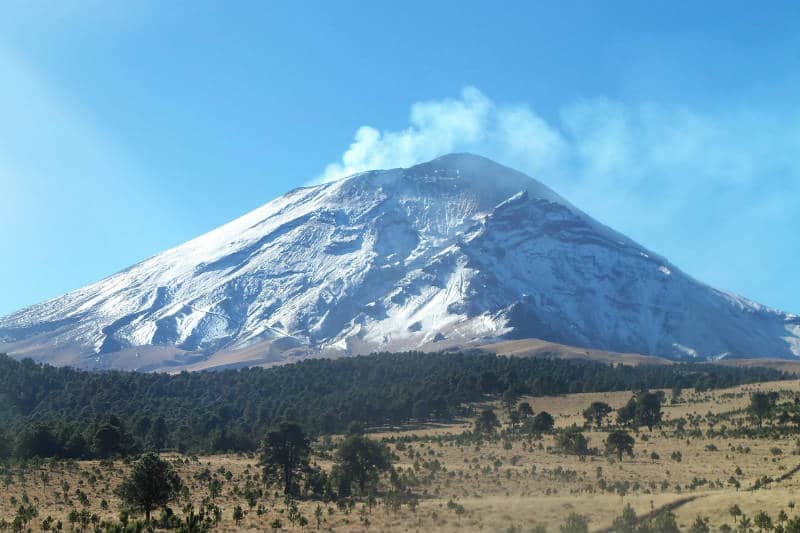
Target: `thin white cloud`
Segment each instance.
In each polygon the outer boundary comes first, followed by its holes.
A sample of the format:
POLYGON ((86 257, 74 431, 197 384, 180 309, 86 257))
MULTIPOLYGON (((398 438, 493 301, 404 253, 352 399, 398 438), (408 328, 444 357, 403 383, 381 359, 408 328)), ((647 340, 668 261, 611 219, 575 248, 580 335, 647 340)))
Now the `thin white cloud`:
POLYGON ((472 151, 518 169, 547 184, 592 215, 671 258, 701 279, 748 294, 748 284, 733 269, 718 266, 736 260, 747 270, 779 274, 778 265, 800 265, 797 254, 785 250, 786 242, 795 242, 800 215, 800 113, 757 100, 745 109, 729 106, 725 112, 697 110, 658 104, 631 105, 601 97, 568 103, 560 111, 558 121, 548 122, 527 105, 497 103, 474 87, 466 87, 459 97, 419 102, 412 106, 407 129, 386 132, 370 126, 362 126, 340 161, 330 164, 318 180, 327 181, 365 170, 411 166, 449 152, 472 151), (731 256, 742 247, 763 250, 763 255, 731 256), (773 264, 762 264, 771 255, 773 264))
POLYGON ((320 179, 322 181, 329 181, 367 170, 408 166, 452 151, 461 146, 476 144, 485 137, 487 120, 493 112, 493 103, 475 88, 467 87, 462 92, 460 98, 414 103, 410 115, 410 125, 406 130, 382 132, 372 126, 363 126, 357 130, 354 141, 343 155, 341 161, 328 165, 320 179))
POLYGON ((795 191, 800 185, 800 161, 794 154, 800 153, 800 122, 782 114, 747 111, 732 112, 726 115, 711 115, 674 107, 653 105, 631 106, 604 98, 582 100, 563 106, 558 123, 549 123, 526 105, 497 104, 475 87, 466 87, 458 97, 413 103, 407 128, 399 131, 382 131, 369 125, 357 129, 353 142, 338 161, 327 166, 318 181, 328 181, 367 170, 410 166, 453 151, 472 151, 517 168, 550 185, 590 208, 596 204, 628 204, 633 197, 652 199, 652 189, 659 188, 660 209, 681 207, 681 202, 666 200, 679 196, 712 195, 723 189, 748 189, 755 184, 767 188, 778 184, 795 191), (597 195, 610 193, 607 198, 600 200, 597 195))
POLYGON ((328 165, 317 181, 329 181, 368 170, 409 166, 453 151, 474 151, 493 154, 523 162, 526 169, 538 173, 556 168, 566 154, 567 146, 561 134, 526 106, 498 106, 475 87, 465 87, 458 98, 426 101, 412 104, 408 128, 398 131, 381 131, 371 126, 362 126, 356 132, 353 142, 338 162, 328 165))

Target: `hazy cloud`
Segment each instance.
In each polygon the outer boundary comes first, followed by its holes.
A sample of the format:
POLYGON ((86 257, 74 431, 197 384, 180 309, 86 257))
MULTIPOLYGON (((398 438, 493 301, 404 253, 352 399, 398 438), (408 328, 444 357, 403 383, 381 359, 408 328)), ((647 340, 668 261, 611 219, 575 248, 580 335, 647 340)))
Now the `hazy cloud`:
POLYGON ((328 165, 319 181, 329 181, 367 170, 386 168, 404 167, 432 159, 443 154, 456 151, 474 151, 524 161, 526 170, 538 172, 555 168, 564 156, 567 148, 560 134, 526 106, 511 106, 497 105, 476 88, 468 86, 462 90, 460 98, 413 103, 409 119, 410 127, 400 131, 381 131, 371 126, 363 126, 356 131, 354 141, 342 156, 341 161, 328 165))
POLYGON ((772 189, 798 191, 800 181, 800 124, 796 115, 775 112, 733 111, 723 115, 704 114, 687 109, 652 104, 632 106, 604 98, 588 99, 564 105, 556 123, 549 123, 528 106, 496 103, 474 87, 466 87, 459 98, 426 101, 412 104, 408 128, 398 131, 381 131, 371 126, 362 126, 339 162, 328 165, 319 180, 328 181, 366 170, 409 166, 453 151, 472 151, 517 168, 550 185, 590 210, 597 205, 612 210, 624 204, 629 212, 641 208, 672 211, 685 207, 685 201, 705 196, 747 191, 755 186, 760 196, 772 189), (642 205, 630 202, 638 197, 642 205))
POLYGON ((462 92, 460 98, 414 103, 410 115, 410 127, 401 131, 380 131, 370 126, 363 126, 357 130, 354 141, 338 163, 329 164, 320 180, 327 181, 367 170, 409 166, 418 162, 431 159, 441 154, 451 152, 461 146, 476 144, 486 136, 486 123, 493 111, 494 104, 475 88, 467 87, 462 92))
MULTIPOLYGON (((459 97, 414 103, 406 130, 382 131, 370 126, 362 126, 340 161, 329 165, 319 180, 326 181, 369 169, 409 166, 454 151, 473 151, 525 172, 555 189, 591 215, 675 260, 693 274, 716 285, 737 290, 736 260, 747 271, 779 267, 758 263, 769 255, 741 253, 742 249, 772 249, 772 257, 779 258, 782 272, 800 266, 800 258, 779 248, 795 242, 800 219, 800 114, 797 110, 772 108, 767 102, 755 102, 746 108, 727 106, 724 113, 655 104, 632 105, 602 97, 564 104, 556 121, 546 121, 527 105, 497 103, 474 87, 466 87, 459 97)), ((775 282, 765 275, 764 285, 775 282)))

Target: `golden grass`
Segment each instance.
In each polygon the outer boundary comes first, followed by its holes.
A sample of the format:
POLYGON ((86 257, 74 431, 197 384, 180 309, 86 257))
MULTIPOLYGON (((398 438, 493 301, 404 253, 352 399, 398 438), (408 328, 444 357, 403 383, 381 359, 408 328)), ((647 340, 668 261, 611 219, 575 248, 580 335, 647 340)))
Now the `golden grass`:
MULTIPOLYGON (((324 531, 447 532, 479 531, 499 532, 515 526, 522 533, 543 522, 554 533, 569 513, 576 512, 589 516, 592 530, 605 529, 629 502, 640 515, 689 495, 698 497, 675 510, 679 524, 686 528, 698 515, 709 516, 713 530, 732 521, 727 509, 736 502, 749 516, 764 509, 775 517, 780 508, 793 515, 790 505, 800 489, 800 474, 755 491, 744 490, 765 474, 776 478, 800 464, 800 457, 791 453, 799 447, 794 437, 772 442, 762 439, 677 438, 671 430, 645 430, 636 435, 636 456, 617 462, 598 455, 584 460, 552 451, 553 436, 539 441, 514 440, 509 448, 501 442, 465 446, 429 441, 414 442, 402 451, 392 446, 400 458, 397 465, 405 471, 414 470, 420 478, 429 472, 424 463, 435 460, 444 468, 428 483, 414 488, 422 497, 416 513, 404 507, 400 512, 392 512, 379 503, 371 513, 369 528, 360 522, 358 508, 348 515, 331 504, 322 504, 325 509, 324 531), (598 476, 608 484, 628 483, 630 488, 624 496, 599 490, 598 476), (742 490, 738 491, 727 482, 739 467, 742 490), (451 500, 464 507, 462 514, 447 505, 451 500), (680 463, 670 458, 672 452, 683 454, 680 463), (691 489, 692 482, 705 479, 707 483, 691 489), (771 448, 780 447, 783 454, 773 455, 771 448), (652 451, 661 457, 655 461, 649 459, 652 451), (749 453, 734 450, 749 448, 749 453)), ((71 471, 62 465, 41 467, 22 478, 14 477, 0 497, 0 516, 10 520, 25 493, 40 509, 35 526, 48 514, 65 522, 70 508, 83 508, 74 494, 77 488, 88 494, 90 511, 107 520, 118 516, 119 502, 112 491, 129 468, 118 460, 110 470, 95 461, 84 461, 71 471), (65 504, 60 494, 62 482, 69 482, 71 504, 65 504), (108 502, 108 511, 101 508, 103 498, 108 502)), ((190 489, 196 506, 208 490, 194 476, 203 469, 230 471, 231 475, 216 501, 223 511, 222 531, 270 531, 269 523, 279 516, 287 531, 301 531, 287 521, 282 498, 270 495, 261 501, 268 511, 261 517, 251 510, 238 527, 232 519, 234 505, 249 510, 243 496, 234 493, 260 472, 254 457, 222 455, 202 457, 176 467, 190 489)), ((683 403, 665 406, 665 419, 744 410, 754 389, 800 392, 800 381, 759 384, 703 393, 685 391, 683 403)), ((617 408, 627 401, 631 393, 617 392, 524 399, 538 411, 545 410, 553 414, 559 427, 582 422, 581 412, 591 401, 602 400, 617 408)), ((402 428, 372 433, 373 438, 413 436, 428 437, 459 433, 470 426, 470 420, 448 425, 434 424, 419 428, 402 428)), ((307 531, 315 530, 313 514, 318 502, 300 502, 300 510, 310 521, 307 531)), ((605 431, 587 431, 591 446, 602 448, 605 431)), ((182 503, 173 506, 179 514, 182 503)), ((330 462, 320 462, 326 469, 330 462)))

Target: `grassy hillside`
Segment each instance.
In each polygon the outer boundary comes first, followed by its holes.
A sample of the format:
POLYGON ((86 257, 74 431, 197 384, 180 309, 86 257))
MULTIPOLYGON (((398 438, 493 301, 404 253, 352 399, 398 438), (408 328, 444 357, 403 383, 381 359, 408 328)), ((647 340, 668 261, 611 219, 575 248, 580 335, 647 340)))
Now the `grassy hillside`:
MULTIPOLYGON (((634 439, 633 453, 621 458, 603 452, 609 433, 620 429, 613 412, 598 426, 586 426, 582 411, 595 402, 604 402, 614 409, 623 408, 632 396, 630 392, 578 393, 565 395, 516 398, 514 409, 527 402, 535 413, 548 412, 554 417, 555 429, 537 434, 520 430, 525 425, 514 421, 502 401, 487 401, 475 407, 495 409, 503 424, 495 431, 480 435, 473 433, 474 417, 462 418, 446 424, 429 423, 369 433, 370 440, 383 443, 393 454, 393 468, 412 497, 399 503, 391 497, 393 481, 383 475, 374 493, 340 497, 302 497, 286 500, 279 485, 264 485, 258 453, 197 456, 166 453, 187 488, 171 506, 176 516, 185 517, 187 509, 210 508, 212 531, 309 531, 318 529, 343 533, 368 531, 397 532, 418 531, 559 532, 571 515, 586 517, 590 532, 613 531, 689 532, 702 531, 759 531, 754 520, 768 518, 774 530, 793 531, 781 512, 793 518, 800 484, 796 422, 782 421, 785 409, 797 415, 800 381, 780 381, 708 391, 684 390, 673 400, 667 390, 661 425, 652 429, 624 427, 634 439), (586 453, 577 454, 564 449, 560 435, 575 424, 589 441, 586 453), (753 392, 774 392, 773 404, 763 420, 756 420, 750 406, 753 392), (671 516, 677 529, 640 529, 650 516, 671 516), (632 510, 630 529, 620 529, 621 518, 627 505, 632 510), (692 529, 700 519, 709 529, 692 529)), ((36 532, 48 517, 68 528, 81 529, 80 520, 86 519, 88 532, 104 522, 115 523, 125 506, 114 490, 132 470, 128 460, 96 461, 30 461, 1 467, 6 490, 0 497, 0 519, 9 525, 22 508, 36 510, 29 526, 36 532)), ((332 472, 342 435, 316 440, 311 461, 325 472, 332 472)), ((170 527, 170 518, 158 523, 170 527)))

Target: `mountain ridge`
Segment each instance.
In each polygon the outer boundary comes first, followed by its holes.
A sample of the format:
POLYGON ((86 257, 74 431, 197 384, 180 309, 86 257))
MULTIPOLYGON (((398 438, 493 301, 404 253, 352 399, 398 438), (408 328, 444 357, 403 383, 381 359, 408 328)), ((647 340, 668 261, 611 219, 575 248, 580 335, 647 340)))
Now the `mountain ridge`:
POLYGON ((88 286, 0 318, 0 351, 50 362, 96 368, 130 367, 140 369, 185 368, 225 353, 252 351, 256 360, 275 363, 311 355, 348 355, 376 351, 475 345, 503 339, 533 337, 581 347, 673 357, 800 357, 800 318, 704 285, 658 255, 587 215, 545 185, 517 171, 472 154, 450 154, 406 169, 372 170, 320 185, 295 189, 222 226, 88 286))

